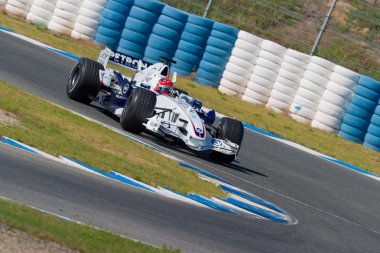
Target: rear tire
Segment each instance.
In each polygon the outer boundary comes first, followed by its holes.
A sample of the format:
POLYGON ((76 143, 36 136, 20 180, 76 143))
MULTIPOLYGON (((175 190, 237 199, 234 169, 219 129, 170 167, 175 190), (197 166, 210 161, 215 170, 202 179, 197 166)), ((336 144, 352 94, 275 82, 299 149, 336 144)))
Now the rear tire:
POLYGON ((66 86, 66 92, 68 97, 79 102, 88 104, 94 100, 97 96, 101 87, 99 75, 99 70, 104 70, 103 65, 93 60, 85 58, 81 58, 77 64, 73 68, 70 75, 68 82, 66 86))
MULTIPOLYGON (((217 129, 216 135, 215 137, 219 139, 226 139, 238 145, 239 145, 239 150, 240 148, 244 134, 244 129, 243 124, 239 121, 234 119, 223 117, 218 124, 217 129)), ((209 156, 213 159, 223 163, 230 163, 235 160, 235 155, 227 155, 219 152, 213 151, 211 151, 209 156)))
POLYGON ((123 129, 136 134, 139 134, 145 130, 145 126, 142 124, 147 122, 147 118, 153 116, 154 110, 156 103, 157 97, 156 99, 156 94, 149 90, 137 87, 131 92, 125 105, 120 119, 120 123, 123 129))

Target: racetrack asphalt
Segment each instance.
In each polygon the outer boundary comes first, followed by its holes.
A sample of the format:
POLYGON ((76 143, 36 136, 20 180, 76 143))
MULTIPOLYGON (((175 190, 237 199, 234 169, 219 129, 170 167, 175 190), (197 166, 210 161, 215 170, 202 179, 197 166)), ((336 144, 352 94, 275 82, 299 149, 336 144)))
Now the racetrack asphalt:
MULTIPOLYGON (((177 202, 88 175, 20 151, 11 150, 3 145, 0 146, 0 155, 2 163, 0 173, 0 195, 28 204, 98 226, 123 235, 155 245, 168 245, 186 252, 380 252, 380 182, 333 164, 322 159, 250 131, 246 130, 245 137, 240 154, 240 162, 227 166, 215 163, 181 148, 175 148, 148 135, 144 134, 141 139, 195 166, 212 173, 237 186, 275 204, 299 220, 296 225, 283 225, 238 217, 177 202)), ((66 82, 74 61, 4 33, 0 32, 0 79, 52 102, 120 129, 119 123, 97 108, 80 104, 67 98, 65 91, 66 82)))

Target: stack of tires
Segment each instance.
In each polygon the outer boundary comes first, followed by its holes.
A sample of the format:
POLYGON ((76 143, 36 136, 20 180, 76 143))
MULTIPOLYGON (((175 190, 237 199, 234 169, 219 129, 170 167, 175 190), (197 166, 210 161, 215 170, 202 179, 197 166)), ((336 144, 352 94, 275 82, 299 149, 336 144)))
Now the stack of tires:
POLYGON ((233 27, 222 24, 214 21, 213 28, 207 41, 207 45, 204 52, 202 59, 199 66, 195 80, 196 81, 201 84, 217 88, 218 87, 227 63, 231 55, 231 52, 234 47, 238 34, 239 30, 233 27))
POLYGON ((326 131, 330 133, 337 133, 340 128, 342 123, 342 119, 346 111, 349 102, 352 96, 357 85, 358 80, 360 75, 352 71, 337 65, 336 65, 328 83, 318 107, 315 117, 310 126, 326 131))
POLYGON ((30 11, 27 15, 27 20, 33 23, 45 26, 47 26, 53 15, 56 3, 57 0, 34 0, 32 5, 31 6, 30 11))
POLYGON ((28 13, 30 10, 33 0, 7 0, 7 4, 5 5, 5 9, 8 14, 11 15, 18 16, 24 18, 26 18, 28 13))
POLYGON ((267 103, 271 93, 274 83, 275 82, 283 60, 283 58, 287 50, 286 48, 280 45, 268 40, 264 40, 261 44, 261 49, 256 60, 252 75, 250 76, 250 80, 242 98, 242 100, 258 105, 263 105, 267 103))
POLYGON ((134 0, 107 0, 107 2, 100 18, 97 31, 95 37, 94 43, 103 46, 107 46, 113 50, 117 49, 124 25, 131 9, 134 3, 134 0))
POLYGON ((173 59, 178 46, 178 43, 180 39, 186 23, 188 18, 188 14, 167 5, 162 9, 162 12, 153 28, 148 41, 147 46, 145 49, 144 57, 144 61, 152 63, 160 62, 160 56, 164 57, 168 59, 173 59))
POLYGON ((310 124, 312 120, 313 120, 318 109, 318 105, 326 88, 328 82, 331 74, 335 66, 333 63, 326 60, 316 56, 312 56, 310 62, 301 80, 299 87, 292 103, 290 107, 290 117, 298 121, 306 124, 310 124))
POLYGON ((76 39, 89 40, 93 40, 95 36, 98 26, 100 18, 105 6, 107 0, 84 0, 80 9, 79 10, 79 15, 77 16, 73 31, 70 36, 76 39))
POLYGON ((145 0, 143 1, 135 1, 135 5, 131 9, 128 17, 126 20, 124 29, 121 36, 117 50, 125 54, 141 59, 143 59, 146 46, 153 28, 157 21, 165 5, 165 4, 159 2, 154 0, 145 0))
POLYGON ((180 75, 185 76, 189 75, 197 69, 201 60, 206 46, 207 40, 211 32, 213 25, 213 21, 202 17, 190 14, 181 36, 178 46, 178 48, 175 53, 174 59, 177 63, 172 67, 172 71, 176 71, 180 75))
MULTIPOLYGON (((361 76, 357 85, 354 96, 353 96, 345 114, 342 123, 339 135, 347 140, 359 143, 362 143, 367 132, 368 127, 370 124, 371 118, 378 104, 378 101, 380 97, 380 83, 375 80, 365 76, 361 76)), ((372 139, 373 131, 371 131, 367 140, 372 139)), ((374 142, 367 141, 367 145, 374 142)))
POLYGON ((51 20, 48 24, 48 29, 56 32, 59 33, 67 35, 71 35, 72 30, 74 27, 75 22, 78 15, 78 13, 79 9, 82 4, 82 0, 57 0, 55 9, 54 10, 51 20))
POLYGON ((234 47, 231 53, 231 55, 227 64, 218 88, 219 91, 226 94, 239 97, 242 97, 247 86, 258 56, 260 51, 261 44, 263 41, 263 39, 251 34, 244 31, 240 31, 234 47))
POLYGON ((310 60, 311 56, 305 54, 292 49, 288 49, 285 55, 272 90, 266 107, 278 113, 284 113, 289 111, 290 106, 299 87, 299 83, 307 67, 310 60))
POLYGON ((371 118, 370 124, 366 133, 363 145, 364 146, 378 152, 380 152, 380 99, 379 102, 376 108, 374 113, 371 118))

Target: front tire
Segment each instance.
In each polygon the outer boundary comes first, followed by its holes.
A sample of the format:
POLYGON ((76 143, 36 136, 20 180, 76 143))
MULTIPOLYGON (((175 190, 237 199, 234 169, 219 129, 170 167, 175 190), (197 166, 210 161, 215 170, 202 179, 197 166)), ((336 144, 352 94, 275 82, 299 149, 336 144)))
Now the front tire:
POLYGON ((99 75, 99 71, 104 69, 103 65, 93 60, 85 58, 81 58, 78 62, 73 68, 70 75, 68 82, 66 86, 66 92, 68 97, 79 102, 87 104, 93 101, 97 96, 101 87, 99 75))
POLYGON ((139 134, 145 130, 145 126, 142 124, 147 122, 147 118, 153 116, 156 103, 157 99, 156 94, 149 90, 137 87, 131 92, 125 105, 120 119, 120 123, 123 129, 136 134, 139 134))
MULTIPOLYGON (((244 129, 243 125, 240 121, 233 119, 225 117, 223 118, 222 118, 218 124, 217 129, 216 136, 214 137, 221 139, 226 139, 238 145, 239 145, 239 150, 240 148, 244 134, 244 129)), ((229 155, 214 151, 210 151, 210 158, 211 158, 220 162, 225 163, 230 163, 235 160, 235 155, 229 155)))

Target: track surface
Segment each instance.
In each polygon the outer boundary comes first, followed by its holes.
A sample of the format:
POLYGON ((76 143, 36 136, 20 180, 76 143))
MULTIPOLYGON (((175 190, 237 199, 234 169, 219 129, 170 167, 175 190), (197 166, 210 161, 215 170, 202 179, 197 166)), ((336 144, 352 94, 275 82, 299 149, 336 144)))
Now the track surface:
MULTIPOLYGON (((0 195, 28 204, 77 219, 155 245, 168 245, 186 252, 380 252, 380 183, 374 180, 345 169, 313 156, 250 131, 246 131, 243 145, 240 154, 240 162, 227 166, 216 164, 180 149, 174 149, 146 135, 141 138, 190 163, 214 174, 243 189, 251 192, 277 205, 298 219, 298 225, 283 225, 246 219, 180 203, 143 192, 112 182, 75 172, 67 167, 0 145, 0 158, 2 162, 0 173, 0 195)), ((75 62, 36 46, 0 32, 0 79, 13 84, 22 89, 70 109, 116 127, 120 128, 118 122, 93 107, 83 105, 67 99, 65 92, 65 84, 70 71, 75 62)))

